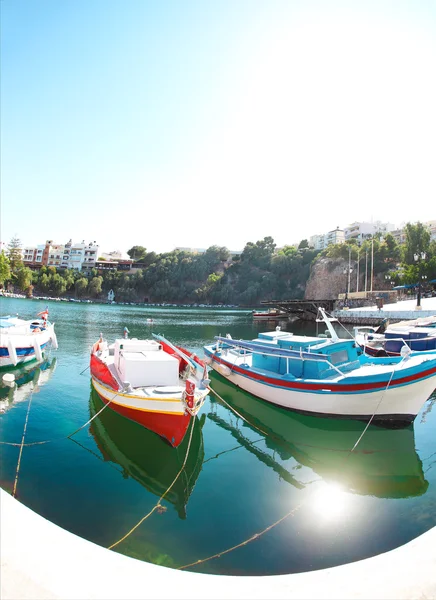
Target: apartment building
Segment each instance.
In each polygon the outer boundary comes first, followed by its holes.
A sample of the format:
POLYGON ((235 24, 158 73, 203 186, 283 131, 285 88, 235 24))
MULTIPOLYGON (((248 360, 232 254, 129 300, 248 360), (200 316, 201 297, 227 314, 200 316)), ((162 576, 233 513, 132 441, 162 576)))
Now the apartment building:
POLYGON ((374 222, 354 222, 346 227, 344 228, 345 241, 353 239, 357 241, 360 245, 365 240, 370 238, 377 233, 384 234, 395 231, 395 225, 388 223, 383 223, 379 220, 374 222))
POLYGON ((45 247, 45 245, 43 244, 35 247, 25 247, 22 252, 23 258, 23 262, 28 266, 35 267, 42 266, 43 255, 45 247))
POLYGON ((333 244, 337 244, 344 243, 345 240, 344 231, 338 227, 337 228, 328 232, 324 234, 320 234, 316 235, 310 237, 309 242, 309 246, 317 250, 321 250, 325 249, 328 245, 333 244))
POLYGON ((26 247, 23 252, 23 262, 30 267, 52 266, 56 268, 61 268, 74 269, 80 271, 84 270, 87 271, 94 267, 98 258, 99 247, 95 242, 85 243, 84 239, 81 243, 73 243, 71 239, 65 244, 54 244, 52 240, 47 240, 45 244, 34 247, 26 247))
POLYGON ((64 254, 64 259, 66 264, 66 268, 71 268, 80 271, 87 271, 95 267, 98 257, 99 246, 94 242, 86 243, 83 239, 81 243, 72 243, 71 240, 68 244, 67 253, 64 254))

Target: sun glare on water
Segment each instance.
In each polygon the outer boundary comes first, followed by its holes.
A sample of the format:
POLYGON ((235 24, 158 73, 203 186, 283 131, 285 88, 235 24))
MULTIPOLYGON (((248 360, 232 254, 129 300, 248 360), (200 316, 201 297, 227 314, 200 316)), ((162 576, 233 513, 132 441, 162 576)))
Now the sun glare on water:
POLYGON ((348 499, 348 495, 338 484, 325 484, 322 488, 315 493, 310 503, 313 512, 321 523, 333 523, 338 521, 343 517, 347 510, 348 499))

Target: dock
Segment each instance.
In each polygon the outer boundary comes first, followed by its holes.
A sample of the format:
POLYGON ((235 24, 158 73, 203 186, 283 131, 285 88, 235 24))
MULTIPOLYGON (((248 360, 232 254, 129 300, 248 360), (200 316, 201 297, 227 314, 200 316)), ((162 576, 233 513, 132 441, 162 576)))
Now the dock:
POLYGON ((321 307, 325 309, 329 314, 334 310, 336 302, 335 300, 274 300, 272 301, 262 301, 260 305, 267 307, 279 309, 287 313, 288 318, 298 318, 307 321, 315 321, 318 313, 318 308, 321 307))
POLYGON ((337 309, 337 300, 303 300, 269 301, 261 302, 262 305, 281 309, 287 313, 289 318, 296 318, 307 321, 315 321, 318 313, 318 308, 322 307, 327 313, 336 318, 343 324, 362 325, 379 325, 384 319, 388 319, 391 323, 407 320, 430 317, 436 315, 436 297, 422 299, 420 309, 416 308, 416 299, 405 300, 384 305, 379 308, 375 306, 337 309))

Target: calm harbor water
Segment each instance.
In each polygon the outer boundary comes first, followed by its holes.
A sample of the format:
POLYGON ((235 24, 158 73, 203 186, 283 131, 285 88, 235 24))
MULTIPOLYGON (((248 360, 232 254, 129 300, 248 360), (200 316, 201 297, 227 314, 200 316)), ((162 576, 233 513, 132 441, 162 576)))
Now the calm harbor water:
MULTIPOLYGON (((302 416, 268 405, 229 385, 219 375, 211 374, 211 386, 219 395, 210 395, 195 423, 185 470, 159 508, 113 550, 150 562, 176 568, 219 555, 187 568, 206 573, 250 575, 291 573, 333 566, 375 555, 403 544, 436 525, 436 393, 431 396, 411 427, 397 431, 370 426, 355 452, 350 452, 366 424, 302 416), (239 418, 220 398, 238 410, 239 418), (262 534, 245 545, 256 534, 262 534)), ((23 448, 16 497, 38 513, 71 532, 107 548, 118 541, 148 514, 179 472, 188 448, 188 435, 180 447, 173 450, 157 436, 107 410, 70 438, 66 438, 89 420, 103 405, 90 388, 89 351, 101 331, 110 343, 127 327, 131 337, 145 338, 157 332, 203 356, 202 347, 217 335, 252 338, 259 332, 274 328, 274 324, 253 322, 248 310, 187 309, 47 302, 60 344, 40 369, 32 365, 15 371, 19 386, 14 393, 1 383, 0 400, 6 408, 0 416, 0 440, 20 443, 30 400, 31 404, 25 442, 51 441, 23 448)), ((0 485, 12 493, 20 447, 2 444, 0 485)), ((0 298, 0 312, 32 319, 47 303, 34 300, 0 298)), ((315 334, 315 324, 289 325, 290 330, 315 334)))

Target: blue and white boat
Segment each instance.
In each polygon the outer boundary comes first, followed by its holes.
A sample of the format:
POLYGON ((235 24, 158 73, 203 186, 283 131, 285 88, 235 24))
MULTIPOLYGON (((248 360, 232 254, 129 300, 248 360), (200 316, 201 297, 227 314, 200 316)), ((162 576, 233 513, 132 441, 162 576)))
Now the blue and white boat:
POLYGON ((356 340, 362 347, 366 354, 373 356, 400 356, 403 348, 406 347, 413 351, 436 352, 436 315, 428 317, 407 320, 396 323, 388 324, 384 323, 381 327, 361 326, 354 327, 354 336, 356 340))
POLYGON ((319 415, 379 421, 399 424, 412 422, 436 387, 436 355, 431 353, 412 352, 407 347, 401 356, 380 358, 367 356, 353 339, 339 339, 323 310, 319 309, 333 337, 327 338, 294 335, 288 332, 278 330, 261 334, 255 340, 234 340, 228 335, 215 337, 216 342, 204 347, 205 362, 235 385, 270 403, 304 413, 319 415))
POLYGON ((6 367, 28 362, 32 360, 42 361, 44 357, 44 352, 50 344, 55 349, 58 347, 56 335, 54 331, 54 325, 47 320, 48 314, 47 309, 37 315, 41 317, 31 320, 27 320, 12 316, 8 316, 0 317, 0 367, 6 367))

